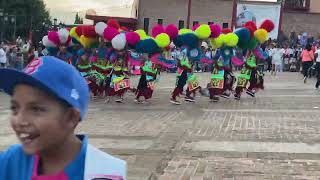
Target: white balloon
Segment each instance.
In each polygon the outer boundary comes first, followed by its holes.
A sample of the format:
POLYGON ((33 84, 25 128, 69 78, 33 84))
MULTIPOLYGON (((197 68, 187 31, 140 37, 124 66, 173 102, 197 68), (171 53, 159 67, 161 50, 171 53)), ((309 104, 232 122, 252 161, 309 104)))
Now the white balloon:
POLYGON ((124 33, 120 33, 122 34, 119 34, 113 38, 111 42, 114 49, 119 50, 123 50, 126 46, 127 40, 126 42, 126 37, 124 33))
POLYGON ((64 44, 68 41, 69 35, 69 31, 67 29, 63 28, 58 31, 59 39, 62 44, 64 44))
POLYGON ((48 36, 44 36, 42 40, 43 45, 46 47, 56 47, 56 44, 55 44, 48 39, 48 36))
POLYGON ((95 25, 95 29, 96 33, 100 35, 101 37, 103 34, 106 27, 107 29, 107 24, 106 24, 103 22, 99 22, 95 25))

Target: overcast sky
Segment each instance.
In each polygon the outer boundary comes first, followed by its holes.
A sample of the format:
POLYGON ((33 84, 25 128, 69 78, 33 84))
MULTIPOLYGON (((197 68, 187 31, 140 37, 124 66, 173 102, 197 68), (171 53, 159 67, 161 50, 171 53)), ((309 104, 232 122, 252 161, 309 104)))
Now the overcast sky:
POLYGON ((68 24, 72 24, 73 23, 75 18, 75 15, 78 11, 83 17, 85 14, 86 10, 91 9, 93 9, 99 13, 100 15, 103 11, 103 15, 108 15, 112 16, 113 12, 111 11, 118 11, 116 12, 126 11, 128 11, 123 9, 125 9, 132 4, 133 0, 44 0, 45 3, 47 8, 50 12, 51 17, 53 18, 57 18, 59 23, 59 20, 68 24))

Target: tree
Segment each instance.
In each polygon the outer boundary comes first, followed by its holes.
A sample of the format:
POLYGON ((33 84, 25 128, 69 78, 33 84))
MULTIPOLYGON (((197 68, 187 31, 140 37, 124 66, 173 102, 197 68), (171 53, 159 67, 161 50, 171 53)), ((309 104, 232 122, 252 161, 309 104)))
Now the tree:
MULTIPOLYGON (((2 4, 1 3, 1 8, 3 8, 5 13, 6 13, 12 17, 16 17, 16 36, 28 37, 29 32, 33 32, 34 36, 41 38, 47 30, 44 26, 46 24, 48 28, 52 24, 49 13, 43 1, 43 0, 1 0, 2 4)), ((6 27, 4 31, 6 39, 11 39, 14 26, 14 23, 8 21, 5 27, 6 27)))
POLYGON ((83 18, 80 17, 78 13, 76 13, 74 24, 83 24, 83 18))

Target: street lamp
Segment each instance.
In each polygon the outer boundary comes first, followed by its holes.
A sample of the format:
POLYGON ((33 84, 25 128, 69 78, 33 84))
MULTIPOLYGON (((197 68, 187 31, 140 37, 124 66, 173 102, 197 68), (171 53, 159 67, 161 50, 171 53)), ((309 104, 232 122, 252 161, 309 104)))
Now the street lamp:
POLYGON ((16 17, 17 16, 13 15, 11 17, 11 23, 15 24, 14 25, 13 33, 12 37, 14 41, 16 37, 16 17))
POLYGON ((57 26, 57 18, 54 18, 54 30, 56 30, 57 26))
POLYGON ((2 43, 3 39, 3 23, 2 19, 4 15, 4 10, 2 9, 0 9, 0 40, 2 43))

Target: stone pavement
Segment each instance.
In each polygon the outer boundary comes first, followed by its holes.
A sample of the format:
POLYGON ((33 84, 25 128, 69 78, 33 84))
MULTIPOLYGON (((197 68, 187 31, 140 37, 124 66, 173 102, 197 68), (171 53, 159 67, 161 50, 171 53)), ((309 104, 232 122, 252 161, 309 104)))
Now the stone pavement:
MULTIPOLYGON (((169 104, 169 95, 173 88, 175 78, 173 74, 163 74, 153 98, 149 104, 136 105, 133 101, 133 94, 128 94, 124 104, 117 104, 113 101, 107 104, 102 100, 93 100, 86 120, 78 127, 78 132, 88 134, 91 143, 107 152, 124 159, 128 162, 128 180, 159 180, 218 180, 222 179, 231 180, 288 179, 320 179, 320 92, 314 89, 314 80, 310 80, 307 84, 303 84, 301 75, 295 73, 283 73, 276 77, 266 76, 266 90, 258 93, 256 99, 244 95, 241 101, 236 101, 232 99, 222 101, 218 103, 210 103, 207 97, 197 97, 197 102, 193 104, 183 103, 180 107, 169 104)), ((2 94, 0 98, 0 151, 17 141, 9 125, 9 98, 2 94)), ((202 86, 206 85, 209 75, 204 73, 198 74, 202 86)), ((138 82, 134 77, 133 84, 138 82)))

